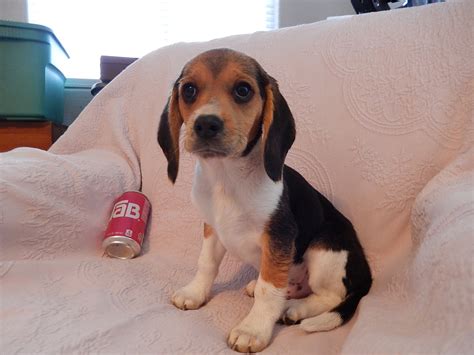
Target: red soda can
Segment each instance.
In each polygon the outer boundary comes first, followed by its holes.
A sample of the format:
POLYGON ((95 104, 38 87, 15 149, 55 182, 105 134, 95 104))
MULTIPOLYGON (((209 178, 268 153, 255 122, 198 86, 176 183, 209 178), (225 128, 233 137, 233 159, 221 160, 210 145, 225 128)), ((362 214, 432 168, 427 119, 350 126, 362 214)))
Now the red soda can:
POLYGON ((127 191, 115 200, 113 210, 104 237, 102 245, 108 256, 123 259, 130 259, 140 254, 148 220, 151 204, 145 195, 137 191, 127 191))

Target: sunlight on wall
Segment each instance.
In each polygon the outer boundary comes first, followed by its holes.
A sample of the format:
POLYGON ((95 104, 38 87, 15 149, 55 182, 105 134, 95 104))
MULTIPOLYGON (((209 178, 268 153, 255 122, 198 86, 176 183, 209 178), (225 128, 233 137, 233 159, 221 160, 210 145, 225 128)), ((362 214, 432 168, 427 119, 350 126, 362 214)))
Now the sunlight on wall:
POLYGON ((203 41, 230 35, 278 28, 278 0, 241 0, 237 1, 195 0, 75 0, 28 0, 28 12, 29 22, 44 25, 51 28, 71 56, 64 70, 65 77, 86 78, 99 78, 100 55, 139 57, 157 48, 180 41, 203 41))

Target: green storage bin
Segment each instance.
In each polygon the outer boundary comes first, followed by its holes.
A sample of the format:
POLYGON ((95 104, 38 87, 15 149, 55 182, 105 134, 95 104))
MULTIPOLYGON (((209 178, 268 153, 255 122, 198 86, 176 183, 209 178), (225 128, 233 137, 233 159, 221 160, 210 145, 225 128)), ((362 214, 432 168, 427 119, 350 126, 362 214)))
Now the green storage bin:
POLYGON ((0 21, 0 119, 23 120, 48 120, 59 124, 63 122, 64 110, 64 89, 65 77, 59 69, 69 57, 66 51, 50 29, 39 25, 6 21, 0 21))

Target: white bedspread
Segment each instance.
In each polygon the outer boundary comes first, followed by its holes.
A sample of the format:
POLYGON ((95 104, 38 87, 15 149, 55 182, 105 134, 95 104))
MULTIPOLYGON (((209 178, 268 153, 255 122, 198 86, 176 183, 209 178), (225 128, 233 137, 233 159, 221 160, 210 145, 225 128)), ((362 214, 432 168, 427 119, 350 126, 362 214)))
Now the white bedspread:
POLYGON ((306 334, 296 326, 277 326, 272 344, 264 351, 269 354, 392 353, 472 353, 474 336, 473 289, 474 184, 473 119, 474 85, 474 5, 470 0, 385 12, 194 44, 178 44, 153 52, 132 65, 99 94, 49 152, 23 148, 0 155, 0 353, 171 353, 202 354, 233 353, 226 346, 226 335, 247 313, 253 302, 241 290, 255 272, 232 257, 225 258, 209 304, 197 311, 180 311, 170 304, 170 294, 193 278, 200 246, 202 224, 189 198, 194 159, 183 152, 177 183, 174 187, 167 181, 165 159, 156 141, 159 118, 171 86, 185 62, 202 51, 216 47, 231 47, 255 57, 278 82, 297 120, 297 140, 286 161, 296 168, 354 222, 374 273, 374 285, 350 323, 331 332, 306 334), (142 256, 126 261, 103 257, 99 244, 115 197, 123 191, 141 187, 153 204, 151 223, 142 256))

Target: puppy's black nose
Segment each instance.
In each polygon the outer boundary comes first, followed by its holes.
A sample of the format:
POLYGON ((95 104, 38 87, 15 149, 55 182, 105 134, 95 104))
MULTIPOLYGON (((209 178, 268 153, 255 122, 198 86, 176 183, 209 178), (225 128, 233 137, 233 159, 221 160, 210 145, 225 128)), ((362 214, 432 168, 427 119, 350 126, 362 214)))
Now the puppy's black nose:
POLYGON ((200 115, 196 120, 194 125, 194 129, 199 138, 207 139, 215 137, 219 133, 223 131, 223 121, 218 117, 214 115, 200 115))

